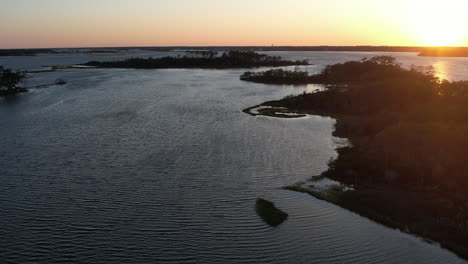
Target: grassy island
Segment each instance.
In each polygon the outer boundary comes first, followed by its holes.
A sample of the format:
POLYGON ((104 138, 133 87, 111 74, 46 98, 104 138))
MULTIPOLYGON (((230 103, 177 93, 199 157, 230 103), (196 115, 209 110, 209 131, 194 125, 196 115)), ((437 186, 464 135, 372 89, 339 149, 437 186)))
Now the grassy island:
POLYGON ((104 68, 124 68, 147 69, 183 68, 198 68, 215 69, 238 68, 272 67, 299 65, 308 65, 307 60, 299 61, 290 61, 284 60, 280 57, 261 54, 251 51, 231 51, 225 52, 220 55, 215 51, 197 51, 193 52, 189 52, 186 56, 170 57, 170 56, 159 58, 132 58, 120 61, 108 61, 104 62, 92 61, 83 65, 104 68))
POLYGON ((313 93, 287 97, 281 100, 267 102, 255 107, 255 114, 269 115, 276 109, 302 114, 312 114, 330 116, 337 120, 334 135, 348 138, 352 146, 339 149, 339 158, 329 163, 329 169, 322 176, 352 187, 334 190, 332 196, 320 194, 304 185, 290 186, 290 190, 306 192, 346 208, 384 224, 437 242, 463 257, 468 259, 468 170, 467 161, 468 151, 468 81, 451 82, 437 78, 432 68, 414 67, 405 70, 393 57, 381 56, 368 59, 327 66, 321 73, 310 77, 315 83, 344 84, 313 93))
POLYGON ((284 222, 288 217, 288 214, 277 208, 275 206, 273 203, 263 199, 257 199, 256 204, 256 211, 259 216, 269 225, 274 227, 278 226, 284 222))

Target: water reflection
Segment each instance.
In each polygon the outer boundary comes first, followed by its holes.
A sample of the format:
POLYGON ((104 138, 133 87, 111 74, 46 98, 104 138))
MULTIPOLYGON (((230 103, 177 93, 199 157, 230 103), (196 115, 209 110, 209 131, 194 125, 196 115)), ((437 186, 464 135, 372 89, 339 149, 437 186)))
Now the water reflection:
MULTIPOLYGON (((319 174, 327 168, 327 161, 336 157, 335 146, 339 142, 331 137, 334 124, 332 119, 317 117, 291 120, 270 118, 254 118, 242 113, 241 109, 269 100, 276 100, 292 93, 312 92, 323 87, 319 85, 287 86, 255 84, 239 81, 244 70, 144 70, 94 69, 89 71, 70 70, 32 75, 31 85, 52 82, 58 77, 70 81, 68 86, 31 91, 8 105, 0 101, 0 116, 2 143, 0 150, 0 173, 2 180, 0 187, 0 237, 1 259, 8 263, 48 262, 118 263, 123 262, 154 263, 236 263, 466 263, 453 254, 411 236, 386 228, 350 212, 303 194, 277 189, 319 174), (269 199, 291 216, 277 230, 266 226, 253 210, 257 198, 269 199)), ((12 59, 9 65, 25 69, 36 65, 71 64, 90 59, 81 55, 76 58, 51 56, 12 59)), ((317 72, 326 65, 359 57, 363 54, 331 53, 310 53, 316 66, 310 66, 311 72, 317 72)), ((457 75, 459 65, 450 67, 450 75, 457 75)), ((410 64, 418 64, 420 58, 411 58, 410 64)))
POLYGON ((305 86, 305 92, 308 93, 312 93, 325 90, 327 88, 324 85, 320 84, 309 84, 305 86))
POLYGON ((449 75, 448 62, 446 61, 439 61, 433 64, 433 65, 435 72, 435 76, 441 80, 448 80, 450 76, 449 75))

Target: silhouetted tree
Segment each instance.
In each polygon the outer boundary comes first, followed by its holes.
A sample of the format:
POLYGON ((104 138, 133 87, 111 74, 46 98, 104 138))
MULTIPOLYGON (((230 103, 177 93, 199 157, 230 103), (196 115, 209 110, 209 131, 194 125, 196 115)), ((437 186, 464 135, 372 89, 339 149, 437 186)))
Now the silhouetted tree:
POLYGON ((12 71, 11 69, 6 69, 2 66, 0 66, 0 89, 11 91, 17 90, 19 88, 18 85, 21 82, 26 78, 26 74, 19 72, 12 71))

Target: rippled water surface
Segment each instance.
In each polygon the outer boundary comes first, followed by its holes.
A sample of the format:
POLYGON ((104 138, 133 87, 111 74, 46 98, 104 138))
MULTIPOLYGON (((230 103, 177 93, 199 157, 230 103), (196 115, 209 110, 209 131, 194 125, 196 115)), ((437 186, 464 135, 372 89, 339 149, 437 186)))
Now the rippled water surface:
MULTIPOLYGON (((18 97, 0 100, 0 239, 0 263, 425 263, 466 263, 451 253, 414 237, 382 226, 348 211, 306 195, 278 189, 319 174, 325 170, 327 161, 337 156, 334 149, 339 140, 331 137, 334 121, 328 118, 313 117, 291 120, 249 116, 241 112, 243 108, 313 88, 267 85, 246 83, 238 80, 243 70, 152 70, 89 69, 33 74, 28 85, 47 83, 59 78, 67 79, 68 85, 33 90, 18 97), (288 220, 277 228, 268 227, 256 214, 254 208, 257 197, 270 200, 289 215, 288 220)), ((0 65, 24 69, 36 69, 43 65, 80 63, 90 60, 85 56, 0 57, 0 65)), ((356 53, 292 53, 274 53, 289 58, 312 58, 317 64, 308 68, 315 71, 326 64, 372 55, 356 53)), ((468 60, 460 59, 439 59, 447 62, 448 75, 452 79, 462 79, 468 60)), ((438 59, 418 58, 410 54, 398 54, 406 64, 433 63, 438 59)))

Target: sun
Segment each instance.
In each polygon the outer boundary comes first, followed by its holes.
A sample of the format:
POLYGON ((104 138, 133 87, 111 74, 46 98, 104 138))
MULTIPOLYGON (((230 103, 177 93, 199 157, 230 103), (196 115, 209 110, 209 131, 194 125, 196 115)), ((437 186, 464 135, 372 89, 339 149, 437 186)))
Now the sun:
POLYGON ((442 23, 438 22, 440 23, 435 23, 431 25, 424 29, 421 29, 419 33, 419 37, 422 43, 426 46, 456 46, 461 44, 463 31, 458 28, 453 28, 452 24, 448 23, 442 23))
POLYGON ((424 46, 461 46, 468 31, 468 25, 465 13, 468 8, 468 0, 447 0, 443 1, 437 0, 432 1, 428 0, 423 1, 417 0, 415 1, 410 1, 411 11, 409 14, 409 25, 412 29, 415 39, 424 46))

